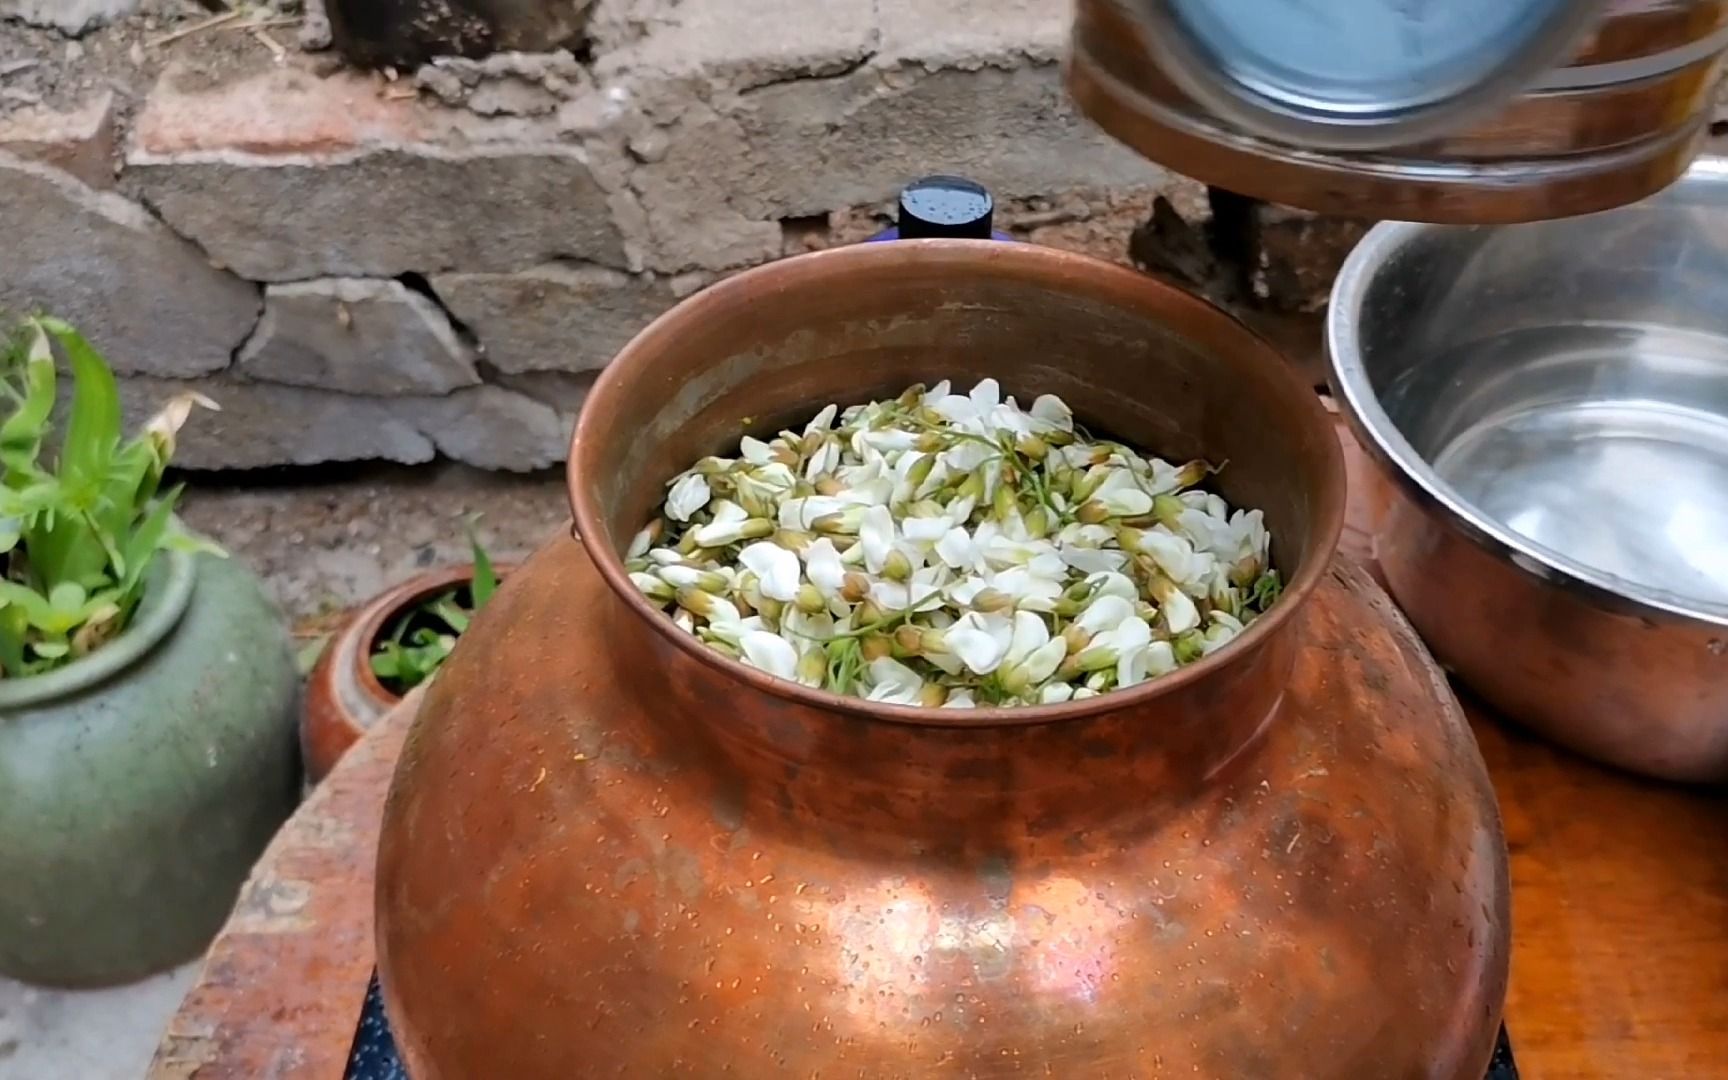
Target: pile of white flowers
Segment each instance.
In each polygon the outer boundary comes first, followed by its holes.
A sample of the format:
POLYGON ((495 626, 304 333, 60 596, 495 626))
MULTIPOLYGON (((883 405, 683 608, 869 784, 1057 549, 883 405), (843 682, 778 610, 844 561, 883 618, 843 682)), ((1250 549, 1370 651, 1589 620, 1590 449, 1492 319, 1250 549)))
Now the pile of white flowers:
POLYGON ((1139 684, 1221 648, 1278 597, 1281 582, 1269 565, 1269 538, 1259 510, 1231 510, 1220 497, 1194 488, 1214 470, 1202 461, 1179 467, 1084 433, 1063 400, 1046 394, 1024 410, 989 378, 962 396, 944 383, 842 411, 829 404, 799 433, 784 431, 769 441, 745 437, 736 458, 707 457, 673 480, 660 517, 635 537, 626 557, 631 579, 646 596, 665 605, 677 624, 719 652, 781 678, 882 703, 946 708, 1061 703, 1139 684))

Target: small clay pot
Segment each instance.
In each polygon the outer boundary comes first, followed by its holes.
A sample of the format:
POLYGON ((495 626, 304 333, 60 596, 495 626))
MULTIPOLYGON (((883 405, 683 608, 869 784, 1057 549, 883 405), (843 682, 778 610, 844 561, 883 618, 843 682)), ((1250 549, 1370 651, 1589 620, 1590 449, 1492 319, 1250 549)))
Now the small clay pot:
POLYGON ((383 592, 355 612, 334 632, 314 669, 308 683, 300 734, 305 770, 309 784, 321 781, 347 751, 374 723, 400 701, 402 697, 384 686, 372 671, 370 660, 375 643, 405 614, 422 602, 470 582, 473 576, 472 563, 431 570, 415 576, 383 592))

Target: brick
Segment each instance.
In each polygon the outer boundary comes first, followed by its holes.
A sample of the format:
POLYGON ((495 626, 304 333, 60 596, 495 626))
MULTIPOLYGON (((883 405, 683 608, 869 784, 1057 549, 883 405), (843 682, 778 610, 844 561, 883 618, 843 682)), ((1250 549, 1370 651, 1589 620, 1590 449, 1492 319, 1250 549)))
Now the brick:
POLYGON ((221 264, 255 281, 285 281, 324 277, 382 277, 453 270, 502 273, 565 257, 623 266, 628 259, 606 195, 582 146, 558 141, 550 129, 520 121, 486 122, 467 114, 378 94, 381 84, 353 74, 322 79, 289 66, 212 90, 181 84, 170 70, 150 92, 127 152, 123 181, 181 234, 192 238, 221 264))
POLYGON ((473 350, 461 341, 443 310, 435 302, 393 280, 361 279, 324 279, 265 288, 263 317, 236 362, 241 374, 256 380, 371 395, 438 394, 480 383, 473 350))
POLYGON ((603 268, 551 265, 512 275, 442 274, 431 279, 434 291, 455 317, 475 333, 492 368, 510 374, 540 371, 577 373, 597 370, 607 364, 633 336, 675 301, 669 282, 646 275, 632 275, 603 268))
POLYGON ((0 150, 58 168, 94 188, 108 189, 114 186, 115 123, 114 94, 103 92, 70 111, 59 111, 43 106, 22 109, 0 116, 0 150))
POLYGON ((79 327, 120 372, 175 377, 193 376, 223 369, 256 322, 260 304, 257 288, 212 267, 195 248, 162 226, 140 207, 114 193, 95 191, 60 170, 0 152, 0 234, 7 244, 0 262, 0 312, 50 311, 79 327))

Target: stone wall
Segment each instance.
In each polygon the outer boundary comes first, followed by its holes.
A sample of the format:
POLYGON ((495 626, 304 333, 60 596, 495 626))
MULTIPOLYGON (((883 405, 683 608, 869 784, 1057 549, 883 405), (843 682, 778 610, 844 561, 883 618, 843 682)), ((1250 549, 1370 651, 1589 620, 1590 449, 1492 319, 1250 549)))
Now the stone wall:
POLYGON ((728 271, 874 232, 900 184, 927 171, 966 172, 991 186, 1020 233, 1098 248, 1097 221, 1114 214, 1109 247, 1125 258, 1128 228, 1159 193, 1203 215, 1206 192, 1143 161, 1077 118, 1061 91, 1059 61, 1068 27, 1065 0, 971 0, 940 6, 900 0, 620 0, 595 10, 592 54, 509 54, 437 61, 412 75, 364 74, 295 49, 204 48, 197 33, 171 43, 131 95, 109 87, 0 114, 0 310, 48 309, 84 327, 122 374, 126 399, 140 410, 192 380, 225 408, 188 429, 180 459, 190 467, 239 468, 377 458, 412 463, 442 455, 490 468, 529 469, 556 463, 588 382, 632 334, 671 303, 728 271))
POLYGON ((721 275, 794 252, 862 239, 884 224, 891 195, 908 179, 936 170, 971 174, 998 194, 1001 222, 1022 236, 1127 260, 1196 288, 1243 315, 1305 365, 1317 361, 1317 323, 1336 264, 1368 223, 1324 220, 1212 192, 1140 159, 1076 116, 1060 85, 1069 0, 598 0, 587 13, 587 44, 579 50, 440 59, 413 72, 360 73, 336 60, 315 4, 301 17, 296 0, 214 16, 191 0, 81 0, 74 6, 0 0, 0 313, 48 309, 84 327, 121 372, 128 406, 141 411, 191 381, 225 406, 188 430, 179 460, 193 468, 245 468, 371 459, 416 463, 443 456, 490 468, 532 470, 561 460, 569 427, 595 372, 656 313, 721 275))

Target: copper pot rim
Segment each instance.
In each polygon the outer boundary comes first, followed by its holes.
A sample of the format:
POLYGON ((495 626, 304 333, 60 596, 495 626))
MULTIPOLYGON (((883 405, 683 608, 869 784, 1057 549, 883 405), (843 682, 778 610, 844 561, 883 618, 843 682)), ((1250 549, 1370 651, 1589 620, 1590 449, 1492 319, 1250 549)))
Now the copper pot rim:
POLYGON ((1145 706, 1219 674, 1260 649, 1294 619, 1328 572, 1346 517, 1344 457, 1321 401, 1267 341, 1233 316, 1194 295, 1129 268, 1089 256, 1031 244, 988 240, 921 239, 835 248, 783 258, 730 276, 677 303, 632 338, 602 371, 583 404, 572 437, 565 477, 577 535, 610 590, 626 609, 686 656, 759 691, 803 706, 883 723, 957 729, 1023 727, 1079 720, 1145 706), (637 356, 649 355, 705 321, 710 311, 773 300, 826 279, 844 281, 853 270, 885 263, 933 266, 953 273, 984 272, 1067 292, 1074 277, 1085 281, 1085 292, 1105 294, 1142 309, 1184 309, 1195 320, 1209 320, 1241 338, 1240 347, 1265 353, 1265 377, 1286 384, 1282 390, 1315 433, 1326 477, 1310 527, 1311 553, 1287 583, 1278 602, 1228 645, 1192 664, 1128 690, 1113 691, 1084 701, 1050 705, 953 709, 889 705, 811 688, 772 676, 715 652, 681 629, 631 583, 618 551, 606 543, 590 543, 584 538, 606 536, 602 508, 579 479, 587 467, 603 467, 606 450, 587 437, 593 417, 615 411, 614 401, 632 394, 637 356))
MULTIPOLYGON (((385 687, 372 670, 370 662, 375 647, 389 625, 425 600, 473 581, 474 563, 461 563, 425 570, 397 584, 376 597, 357 626, 353 673, 362 692, 393 705, 406 697, 385 687)), ((494 569, 500 580, 514 564, 495 564, 494 569)))

